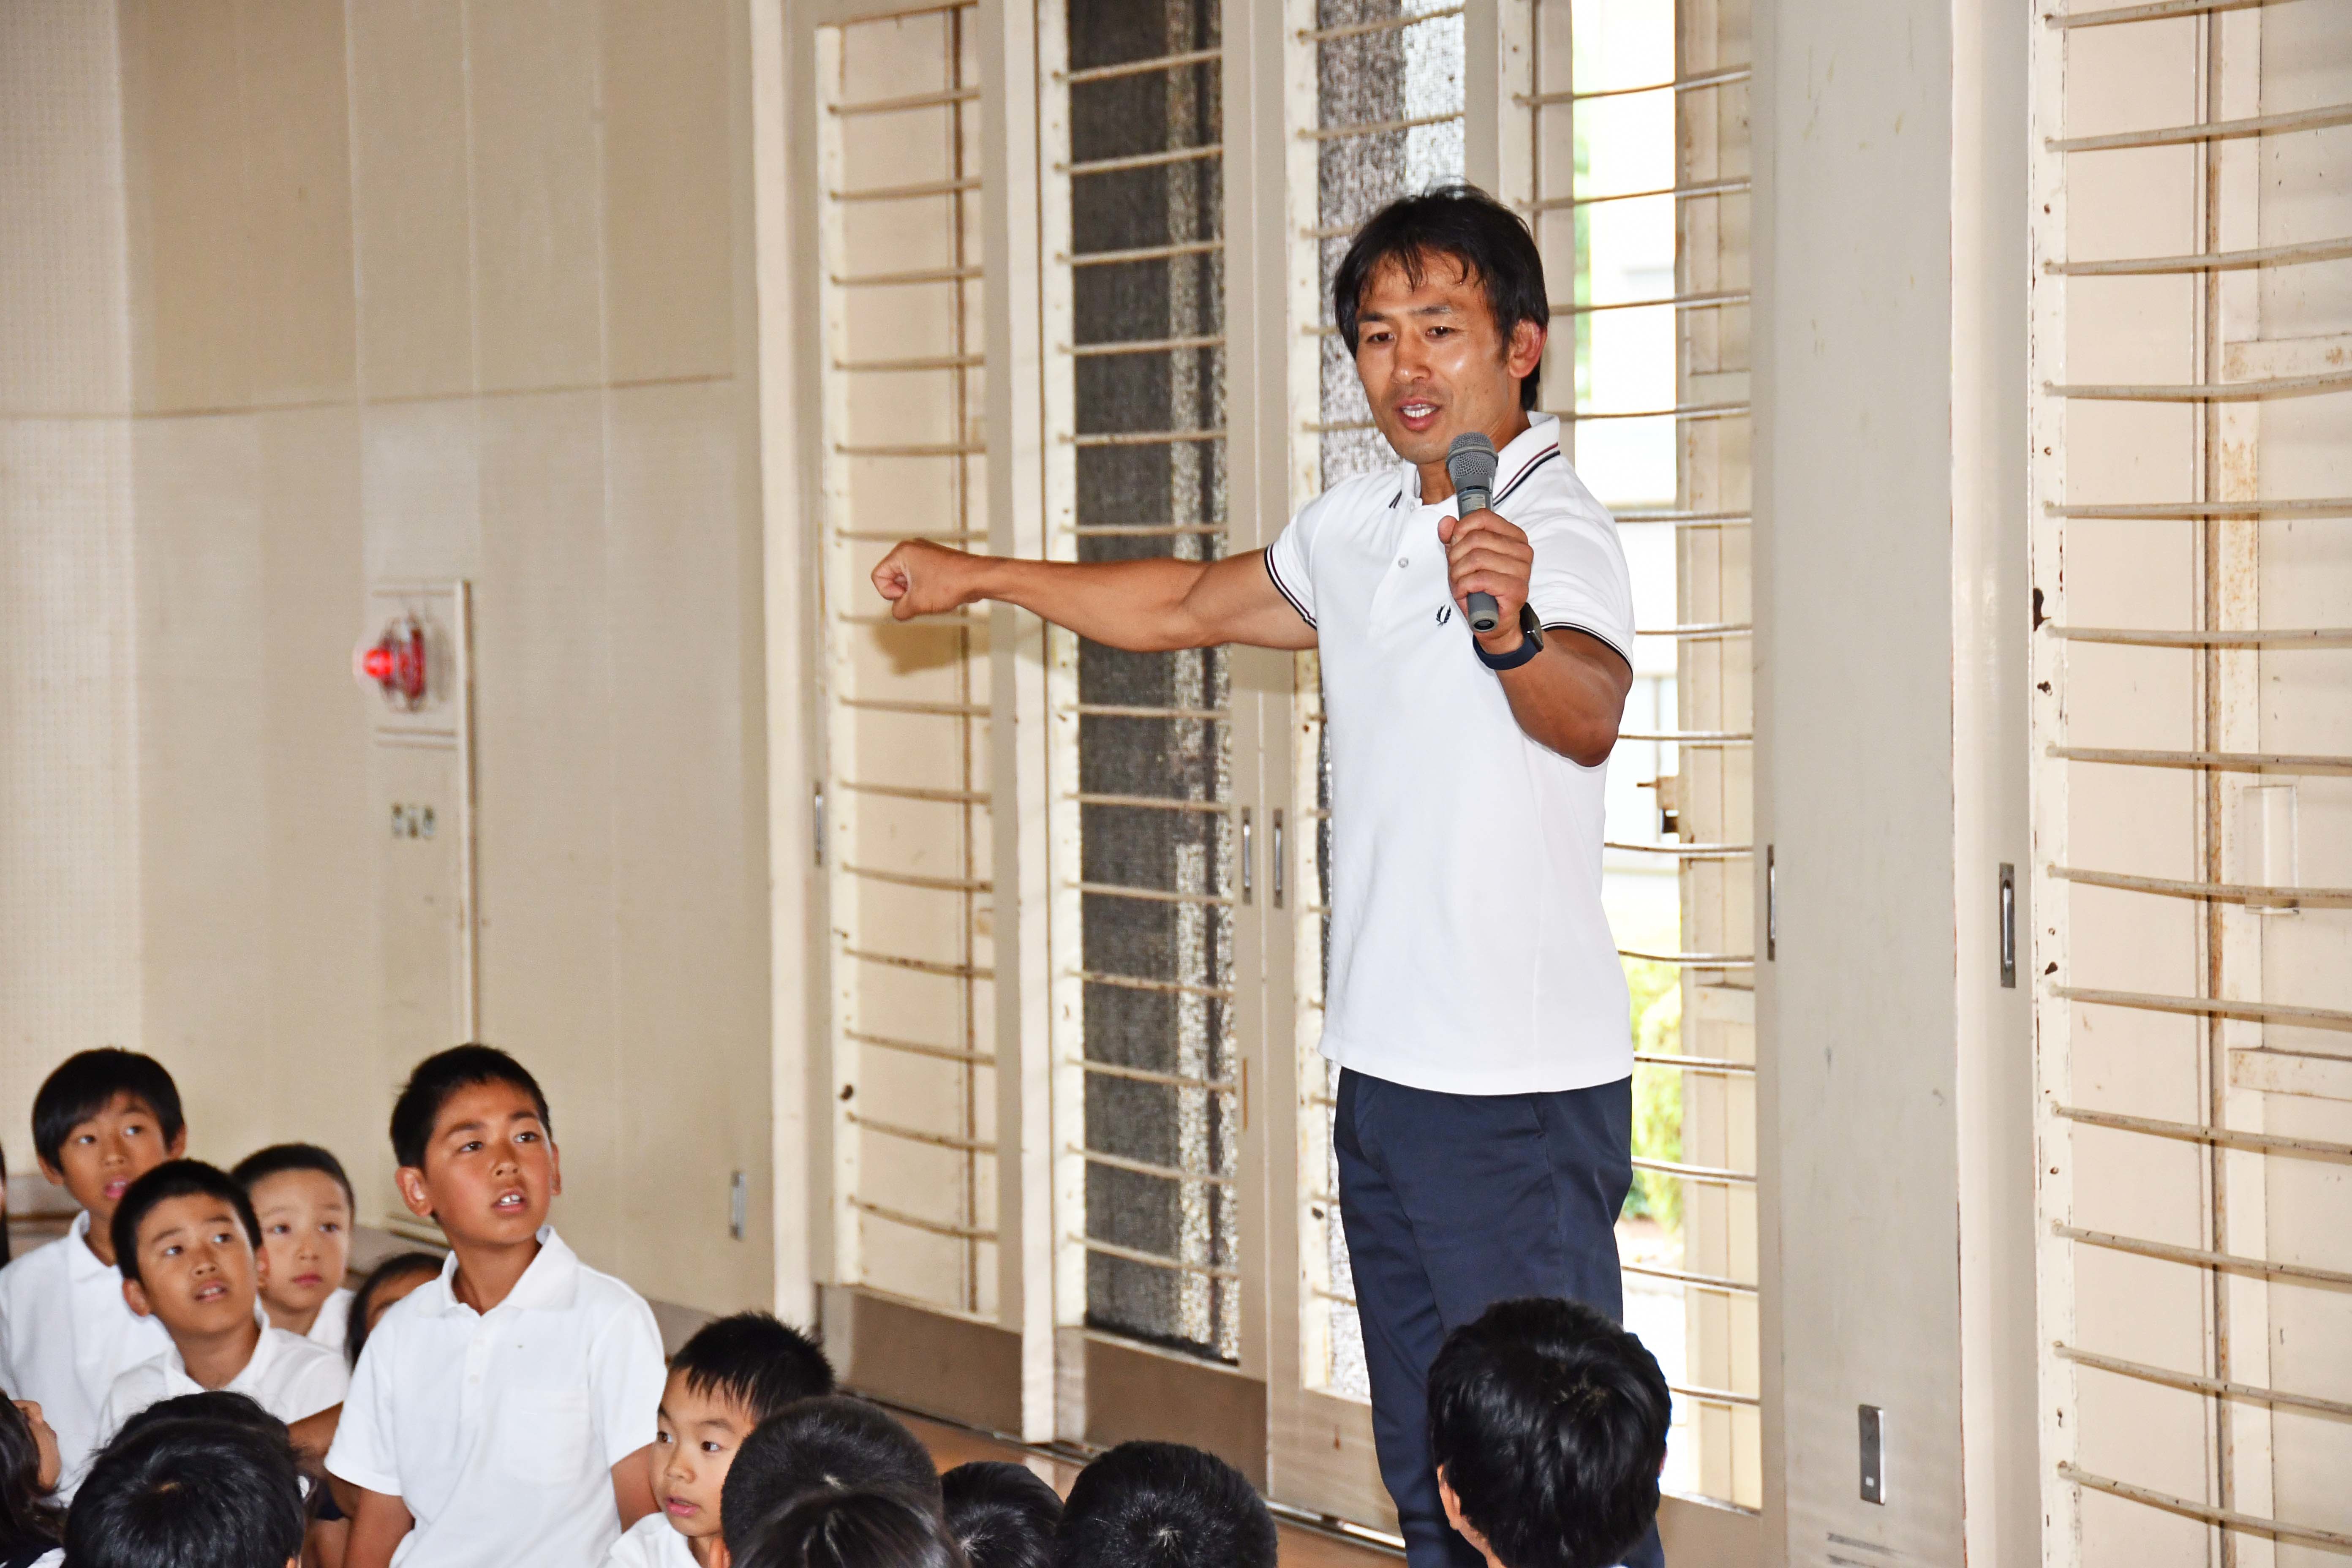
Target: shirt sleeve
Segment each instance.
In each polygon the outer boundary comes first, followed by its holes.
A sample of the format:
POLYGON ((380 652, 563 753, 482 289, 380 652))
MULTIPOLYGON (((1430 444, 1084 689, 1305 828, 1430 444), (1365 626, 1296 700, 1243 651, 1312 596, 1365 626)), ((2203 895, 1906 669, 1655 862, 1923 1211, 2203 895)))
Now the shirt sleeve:
POLYGON ((1613 527, 1604 512, 1590 517, 1573 510, 1522 522, 1535 553, 1528 599, 1546 630, 1573 629, 1592 635, 1631 663, 1634 634, 1630 574, 1613 527))
POLYGON ((1266 568, 1276 588, 1310 626, 1317 626, 1312 576, 1309 563, 1314 532, 1321 510, 1320 498, 1301 510, 1285 527, 1265 553, 1266 568))
POLYGON ((388 1398, 392 1384, 386 1360, 394 1346, 386 1342, 390 1337, 381 1326, 363 1350, 343 1401, 343 1411, 324 1465, 331 1473, 352 1484, 385 1496, 402 1496, 392 1408, 388 1398))
POLYGON ((291 1424, 345 1402, 352 1381, 340 1356, 321 1355, 315 1357, 287 1391, 285 1420, 291 1424))
POLYGON ((607 1468, 619 1462, 654 1440, 667 1372, 658 1329, 649 1306, 634 1293, 597 1338, 592 1352, 593 1401, 607 1468))

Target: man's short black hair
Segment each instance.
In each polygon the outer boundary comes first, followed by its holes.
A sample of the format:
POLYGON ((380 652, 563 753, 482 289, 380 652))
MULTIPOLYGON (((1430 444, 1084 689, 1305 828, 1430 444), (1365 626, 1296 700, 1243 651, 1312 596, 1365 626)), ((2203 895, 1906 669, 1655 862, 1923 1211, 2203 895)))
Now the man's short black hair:
MULTIPOLYGON (((1517 324, 1528 321, 1548 329, 1549 308, 1540 255, 1527 225, 1507 207, 1474 185, 1455 181, 1391 203, 1375 214, 1358 231, 1333 278, 1335 320, 1351 356, 1357 349, 1359 318, 1365 291, 1382 265, 1401 266, 1412 287, 1420 288, 1431 262, 1445 258, 1459 266, 1465 278, 1480 281, 1506 352, 1517 324)), ((1536 408, 1540 377, 1540 363, 1520 383, 1520 405, 1527 411, 1536 408)))
POLYGON ((1063 1513, 1062 1501, 1052 1487, 1024 1465, 1003 1461, 972 1461, 955 1467, 940 1478, 947 1521, 971 1568, 1051 1568, 1054 1539, 1063 1513))
POLYGON ((330 1176, 342 1190, 348 1205, 356 1206, 355 1192, 344 1169, 333 1152, 314 1143, 291 1142, 270 1145, 247 1155, 232 1169, 231 1174, 248 1191, 266 1178, 291 1171, 312 1171, 330 1176))
POLYGON ((670 1371, 685 1374, 687 1386, 698 1394, 722 1397, 740 1406, 756 1426, 801 1399, 830 1394, 835 1390, 835 1372, 820 1348, 806 1335, 763 1311, 751 1310, 704 1323, 682 1346, 670 1362, 670 1371))
POLYGON ((731 1559, 740 1568, 967 1568, 967 1563, 944 1522, 921 1499, 895 1490, 863 1488, 854 1490, 821 1490, 804 1495, 752 1527, 740 1548, 730 1545, 731 1559))
POLYGON ((179 1196, 213 1195, 229 1205, 240 1221, 251 1244, 258 1249, 262 1233, 247 1191, 231 1174, 202 1161, 181 1159, 163 1162, 132 1182, 117 1205, 110 1224, 110 1236, 123 1279, 136 1281, 141 1278, 136 1250, 140 1222, 160 1205, 179 1196))
POLYGON ((1054 1559, 1056 1568, 1276 1568, 1278 1538, 1271 1514, 1246 1478, 1226 1461, 1198 1448, 1166 1442, 1135 1441, 1119 1445, 1085 1467, 1066 1500, 1054 1559))
POLYGON ((184 1126, 181 1100, 173 1079, 161 1063, 144 1054, 110 1047, 81 1051, 70 1056, 48 1075, 35 1097, 32 1116, 35 1148, 40 1159, 53 1168, 59 1168, 62 1146, 75 1127, 104 1112, 118 1096, 126 1095, 144 1105, 154 1115, 166 1147, 182 1135, 184 1126))
POLYGON ((905 1426, 875 1405, 843 1394, 802 1400, 760 1425, 739 1447, 722 1487, 720 1525, 730 1553, 740 1555, 756 1527, 803 1494, 822 1490, 878 1489, 905 1491, 936 1514, 942 1507, 940 1477, 926 1447, 905 1426))
POLYGON ((250 1427, 215 1420, 179 1420, 150 1425, 100 1452, 76 1496, 66 1527, 67 1560, 79 1568, 273 1568, 300 1557, 307 1518, 296 1466, 287 1443, 250 1427))
POLYGON ((1655 1519, 1670 1415, 1670 1390, 1654 1357, 1636 1337, 1590 1307, 1560 1299, 1530 1298, 1499 1302, 1448 1336, 1430 1373, 1430 1444, 1433 1459, 1456 1495, 1463 1516, 1509 1568, 1599 1568, 1620 1562, 1655 1519))
POLYGON ((397 1098, 391 1116, 390 1134, 398 1165, 421 1170, 437 1118, 447 1100, 463 1089, 491 1083, 506 1083, 529 1094, 543 1129, 553 1137, 546 1098, 533 1076, 509 1053, 477 1042, 447 1048, 424 1059, 415 1067, 397 1098))

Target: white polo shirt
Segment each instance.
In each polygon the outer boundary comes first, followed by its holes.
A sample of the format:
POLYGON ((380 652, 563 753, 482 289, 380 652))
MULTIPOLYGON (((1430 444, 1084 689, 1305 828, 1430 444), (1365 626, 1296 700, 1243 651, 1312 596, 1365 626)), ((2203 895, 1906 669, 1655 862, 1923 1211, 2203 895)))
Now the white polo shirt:
POLYGON ((100 1415, 116 1379, 126 1368, 169 1350, 171 1342, 160 1321, 135 1314, 124 1300, 120 1269, 100 1261, 86 1244, 90 1216, 84 1211, 67 1235, 29 1252, 0 1271, 0 1387, 9 1398, 37 1401, 57 1435, 62 1460, 61 1495, 71 1494, 101 1436, 100 1415))
MULTIPOLYGON (((1438 526, 1456 503, 1422 504, 1416 468, 1402 464, 1338 485, 1302 509, 1266 552, 1269 574, 1318 635, 1331 760, 1332 841, 1329 974, 1321 1050, 1340 1066, 1412 1088, 1473 1095, 1558 1091, 1614 1081, 1633 1070, 1628 991, 1601 899, 1605 764, 1587 769, 1530 739, 1516 721, 1497 675, 1483 666, 1452 595, 1438 526)), ((1613 521, 1560 455, 1557 419, 1539 415, 1500 453, 1492 509, 1528 532, 1535 555, 1528 598, 1544 626, 1589 632, 1630 659, 1633 632, 1631 582, 1613 521)))
POLYGON ((652 1441, 667 1372, 656 1321, 646 1302, 622 1281, 584 1266, 550 1226, 541 1228, 541 1250, 506 1299, 485 1315, 457 1300, 450 1285, 458 1262, 453 1254, 438 1277, 394 1305, 366 1342, 326 1464, 328 1470, 360 1488, 401 1498, 416 1521, 392 1560, 429 1568, 579 1567, 601 1563, 621 1532, 610 1468, 652 1441))
MULTIPOLYGON (((225 1391, 247 1395, 271 1415, 289 1425, 343 1403, 350 1380, 341 1355, 292 1332, 265 1325, 248 1363, 225 1387, 225 1391)), ((126 1369, 115 1381, 100 1419, 100 1431, 110 1438, 131 1416, 164 1399, 204 1391, 187 1373, 182 1354, 174 1343, 162 1354, 126 1369)))
POLYGON ((658 1510, 642 1520, 621 1536, 605 1560, 604 1568, 700 1568, 685 1536, 671 1524, 666 1514, 658 1510))
POLYGON ((338 1288, 320 1306, 318 1315, 305 1337, 313 1342, 331 1348, 340 1359, 343 1354, 346 1347, 349 1315, 355 1292, 348 1288, 338 1288))

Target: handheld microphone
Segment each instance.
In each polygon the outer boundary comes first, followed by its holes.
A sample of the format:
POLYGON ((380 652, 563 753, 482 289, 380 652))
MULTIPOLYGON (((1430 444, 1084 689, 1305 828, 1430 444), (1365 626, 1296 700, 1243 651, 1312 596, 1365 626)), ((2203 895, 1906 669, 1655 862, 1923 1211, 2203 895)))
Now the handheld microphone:
MULTIPOLYGON (((1458 497, 1458 516, 1465 517, 1489 505, 1491 489, 1497 467, 1497 454, 1489 437, 1475 432, 1457 436, 1450 445, 1446 460, 1447 473, 1458 497)), ((1492 595, 1475 591, 1467 598, 1467 618, 1474 630, 1482 634, 1493 631, 1499 622, 1499 606, 1492 595)))

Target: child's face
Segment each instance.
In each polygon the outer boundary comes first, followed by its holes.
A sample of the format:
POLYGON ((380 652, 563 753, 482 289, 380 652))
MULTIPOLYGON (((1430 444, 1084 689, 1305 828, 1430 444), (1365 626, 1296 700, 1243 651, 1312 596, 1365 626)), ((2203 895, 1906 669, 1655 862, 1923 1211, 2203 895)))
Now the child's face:
POLYGON ((341 1284, 347 1268, 350 1247, 351 1209, 341 1184, 321 1171, 290 1170, 272 1174, 255 1184, 249 1192, 263 1234, 262 1252, 268 1261, 268 1282, 262 1291, 271 1306, 292 1314, 314 1310, 341 1284))
POLYGON ((162 1134, 161 1121, 143 1100, 124 1091, 116 1095, 101 1111, 70 1128, 60 1149, 57 1166, 40 1160, 43 1172, 52 1182, 64 1185, 79 1205, 89 1214, 93 1232, 103 1232, 130 1184, 165 1160, 178 1157, 184 1148, 185 1131, 167 1142, 162 1134))
POLYGON ((37 1456, 36 1479, 38 1489, 45 1493, 53 1490, 60 1479, 62 1468, 61 1454, 54 1430, 49 1426, 37 1402, 21 1400, 13 1402, 28 1425, 34 1438, 37 1456))
POLYGON ((138 1314, 158 1318, 176 1340, 217 1336, 254 1321, 258 1276, 267 1265, 257 1260, 240 1216, 227 1200, 207 1194, 178 1195, 158 1204, 141 1219, 137 1237, 138 1279, 124 1281, 125 1297, 138 1314))
POLYGON ((396 1174, 406 1204, 419 1216, 434 1218, 454 1243, 496 1246, 530 1242, 546 1220, 551 1200, 562 1191, 558 1153, 529 1094, 514 1085, 497 1082, 467 1086, 452 1095, 441 1109, 420 1168, 403 1167, 396 1174))
POLYGON ((757 1424, 733 1401, 715 1393, 690 1389, 684 1373, 672 1373, 667 1381, 657 1416, 657 1435, 651 1455, 654 1496, 673 1527, 688 1538, 715 1538, 720 1531, 720 1498, 723 1483, 740 1446, 757 1424))

